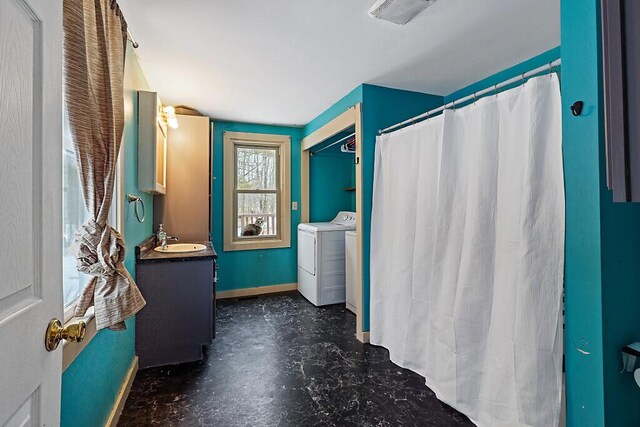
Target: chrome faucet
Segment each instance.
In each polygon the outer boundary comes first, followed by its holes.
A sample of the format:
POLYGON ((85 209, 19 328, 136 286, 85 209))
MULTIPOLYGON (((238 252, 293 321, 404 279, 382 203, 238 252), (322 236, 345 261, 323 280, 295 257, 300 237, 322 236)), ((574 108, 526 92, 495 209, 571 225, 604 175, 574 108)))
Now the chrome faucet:
POLYGON ((163 240, 161 242, 162 249, 165 250, 167 249, 167 242, 168 240, 179 241, 179 239, 178 237, 170 236, 165 236, 163 240))
POLYGON ((168 236, 166 232, 163 228, 163 224, 159 224, 159 230, 157 234, 157 239, 163 251, 167 249, 167 241, 170 240, 178 241, 179 239, 176 237, 172 236, 168 236))

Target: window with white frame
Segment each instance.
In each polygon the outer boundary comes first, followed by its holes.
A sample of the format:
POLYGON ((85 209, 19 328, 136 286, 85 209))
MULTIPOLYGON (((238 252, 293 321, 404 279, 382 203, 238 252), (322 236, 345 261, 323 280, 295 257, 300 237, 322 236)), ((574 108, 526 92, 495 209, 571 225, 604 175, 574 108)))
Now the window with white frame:
POLYGON ((225 251, 290 247, 290 136, 232 132, 224 132, 224 247, 225 251))
MULTIPOLYGON (((82 190, 78 173, 74 145, 65 108, 63 115, 64 122, 63 127, 63 213, 63 297, 65 321, 72 317, 73 309, 80 294, 89 279, 88 275, 77 271, 76 260, 72 245, 75 233, 80 226, 89 219, 89 215, 84 205, 82 190)), ((119 206, 117 194, 119 194, 120 169, 117 167, 114 197, 108 221, 114 225, 117 220, 119 206)))

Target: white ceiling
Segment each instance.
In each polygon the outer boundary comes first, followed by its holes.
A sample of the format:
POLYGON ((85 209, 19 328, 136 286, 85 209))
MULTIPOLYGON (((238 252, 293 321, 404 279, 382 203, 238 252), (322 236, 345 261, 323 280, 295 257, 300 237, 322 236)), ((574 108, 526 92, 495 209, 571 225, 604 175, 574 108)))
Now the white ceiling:
POLYGON ((140 45, 137 51, 150 84, 167 104, 191 106, 214 118, 237 121, 299 125, 305 124, 362 82, 435 94, 445 95, 554 47, 560 44, 559 0, 439 0, 408 24, 401 26, 371 18, 367 12, 374 0, 119 0, 133 36, 140 45))

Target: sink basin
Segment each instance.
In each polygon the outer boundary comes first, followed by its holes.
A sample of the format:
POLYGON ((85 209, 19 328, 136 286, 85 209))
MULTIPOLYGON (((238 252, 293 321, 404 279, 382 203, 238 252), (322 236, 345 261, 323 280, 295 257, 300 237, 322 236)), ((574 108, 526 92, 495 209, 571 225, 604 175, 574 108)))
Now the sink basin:
POLYGON ((154 250, 158 252, 165 253, 180 253, 199 252, 205 250, 206 246, 202 244, 188 243, 180 243, 176 244, 168 244, 165 250, 160 246, 156 247, 154 250))

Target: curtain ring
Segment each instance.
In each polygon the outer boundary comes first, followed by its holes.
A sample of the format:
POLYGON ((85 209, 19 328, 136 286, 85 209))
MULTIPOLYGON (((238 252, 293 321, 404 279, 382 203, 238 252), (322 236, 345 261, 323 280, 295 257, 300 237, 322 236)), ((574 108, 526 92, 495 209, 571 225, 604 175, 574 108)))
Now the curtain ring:
POLYGON ((522 83, 524 84, 525 82, 525 73, 527 72, 523 72, 521 76, 522 83))
POLYGON ((553 62, 550 62, 549 65, 549 77, 552 77, 553 69, 553 62))
POLYGON ((455 101, 452 101, 452 110, 454 111, 456 110, 456 106, 455 101))
POLYGON ((475 106, 475 104, 477 100, 477 95, 475 91, 473 94, 473 99, 474 99, 473 103, 475 106))
POLYGON ((494 91, 496 98, 498 95, 498 88, 497 86, 499 85, 495 84, 494 87, 494 91))

